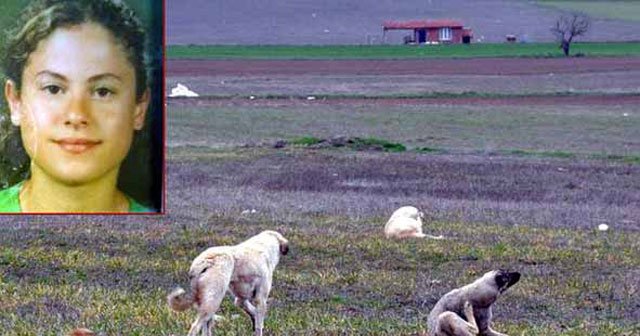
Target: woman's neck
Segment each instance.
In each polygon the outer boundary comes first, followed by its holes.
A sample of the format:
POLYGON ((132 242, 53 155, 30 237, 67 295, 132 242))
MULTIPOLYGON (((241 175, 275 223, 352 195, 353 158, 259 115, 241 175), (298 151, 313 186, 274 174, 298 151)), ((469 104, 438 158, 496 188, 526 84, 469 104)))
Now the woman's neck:
POLYGON ((116 188, 118 169, 108 173, 100 179, 86 183, 75 185, 66 184, 45 173, 36 166, 32 166, 30 179, 24 182, 19 197, 22 212, 58 212, 62 213, 83 212, 127 212, 129 208, 129 202, 122 192, 116 188))

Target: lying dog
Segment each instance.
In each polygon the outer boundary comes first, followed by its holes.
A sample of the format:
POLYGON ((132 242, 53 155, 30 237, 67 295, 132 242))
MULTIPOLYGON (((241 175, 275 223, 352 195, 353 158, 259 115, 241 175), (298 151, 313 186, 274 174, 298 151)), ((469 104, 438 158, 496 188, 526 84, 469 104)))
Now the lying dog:
POLYGON ((405 206, 396 210, 392 215, 386 224, 384 230, 386 238, 406 238, 413 237, 420 238, 443 239, 443 236, 434 236, 422 233, 422 219, 425 215, 416 208, 412 206, 405 206))
POLYGON ((267 301, 272 285, 272 275, 281 255, 288 254, 288 242, 280 233, 273 231, 264 231, 238 245, 213 247, 206 250, 194 259, 189 270, 189 276, 191 280, 191 293, 187 294, 182 288, 178 288, 168 295, 168 303, 173 310, 183 311, 195 305, 198 315, 191 327, 188 336, 194 336, 198 334, 210 336, 214 321, 215 315, 227 290, 232 293, 235 298, 234 304, 243 309, 251 318, 253 324, 254 336, 262 335, 264 320, 267 310, 267 301))
POLYGON ((521 275, 517 272, 509 272, 501 270, 492 270, 470 284, 453 290, 443 296, 436 304, 428 316, 428 332, 430 336, 472 336, 476 335, 489 336, 508 336, 491 329, 492 313, 491 307, 502 293, 519 281, 521 275))

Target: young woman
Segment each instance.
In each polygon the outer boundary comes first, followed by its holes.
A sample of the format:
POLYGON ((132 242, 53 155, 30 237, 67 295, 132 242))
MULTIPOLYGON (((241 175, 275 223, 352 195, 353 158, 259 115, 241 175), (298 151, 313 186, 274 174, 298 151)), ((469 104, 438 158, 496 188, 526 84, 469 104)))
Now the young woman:
POLYGON ((0 192, 0 212, 53 212, 60 213, 93 212, 150 212, 155 211, 143 206, 117 188, 118 175, 123 161, 130 149, 135 131, 142 130, 150 98, 144 56, 145 35, 135 15, 119 1, 105 0, 43 0, 32 3, 23 13, 23 24, 9 39, 3 64, 5 77, 4 94, 9 107, 11 123, 20 130, 23 145, 30 159, 30 178, 0 192))

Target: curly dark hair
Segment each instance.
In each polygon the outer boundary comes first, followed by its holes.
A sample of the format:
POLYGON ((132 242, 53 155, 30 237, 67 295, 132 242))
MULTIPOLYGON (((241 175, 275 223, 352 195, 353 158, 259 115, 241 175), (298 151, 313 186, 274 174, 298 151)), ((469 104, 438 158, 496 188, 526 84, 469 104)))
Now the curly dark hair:
MULTIPOLYGON (((114 36, 114 40, 122 46, 127 58, 132 65, 135 73, 136 97, 139 101, 149 85, 146 46, 146 34, 140 21, 133 10, 126 6, 122 0, 33 0, 21 13, 17 20, 15 28, 6 32, 6 42, 2 49, 1 72, 5 78, 13 81, 18 91, 22 89, 22 76, 30 56, 37 48, 39 43, 59 28, 68 28, 89 22, 101 25, 114 36)), ((29 158, 24 150, 18 129, 9 122, 6 106, 0 106, 0 189, 29 177, 29 158)))
POLYGON ((126 6, 123 1, 113 0, 35 0, 22 13, 18 21, 17 28, 9 33, 2 63, 4 74, 15 83, 19 91, 22 83, 22 75, 30 54, 37 48, 39 42, 48 37, 55 29, 74 26, 89 22, 100 24, 108 30, 122 46, 129 61, 135 69, 136 87, 136 96, 139 100, 147 87, 147 69, 145 53, 145 33, 139 20, 133 11, 126 6))

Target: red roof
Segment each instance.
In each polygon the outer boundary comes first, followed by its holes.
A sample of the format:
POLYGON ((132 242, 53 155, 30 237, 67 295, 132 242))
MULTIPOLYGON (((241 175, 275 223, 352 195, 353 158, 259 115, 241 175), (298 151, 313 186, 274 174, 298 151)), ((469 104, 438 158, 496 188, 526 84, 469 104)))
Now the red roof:
POLYGON ((409 29, 432 28, 442 28, 447 27, 454 28, 463 27, 462 22, 456 20, 446 19, 440 19, 438 20, 421 20, 399 21, 385 21, 383 24, 383 28, 387 30, 394 29, 409 29))

